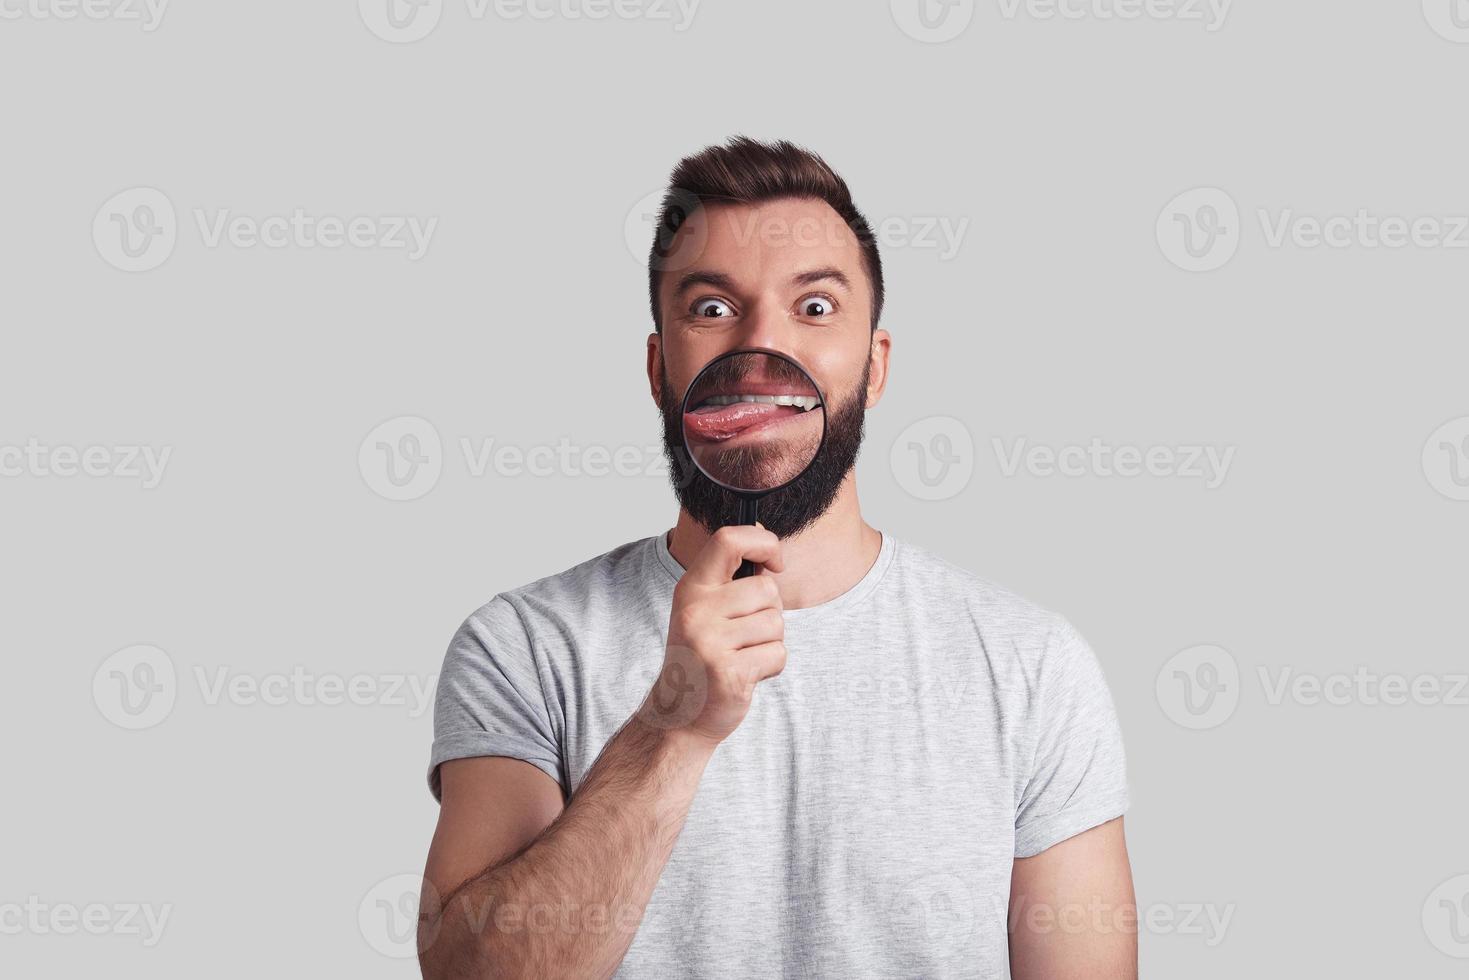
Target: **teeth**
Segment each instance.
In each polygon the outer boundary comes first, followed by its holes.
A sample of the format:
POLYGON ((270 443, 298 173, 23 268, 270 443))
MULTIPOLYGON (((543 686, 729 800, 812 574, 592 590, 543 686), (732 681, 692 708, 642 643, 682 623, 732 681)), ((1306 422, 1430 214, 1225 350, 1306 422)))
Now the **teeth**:
POLYGON ((803 411, 808 411, 814 408, 819 400, 814 396, 780 395, 727 395, 725 396, 713 396, 707 399, 705 404, 719 406, 732 404, 738 402, 760 403, 799 407, 803 411))

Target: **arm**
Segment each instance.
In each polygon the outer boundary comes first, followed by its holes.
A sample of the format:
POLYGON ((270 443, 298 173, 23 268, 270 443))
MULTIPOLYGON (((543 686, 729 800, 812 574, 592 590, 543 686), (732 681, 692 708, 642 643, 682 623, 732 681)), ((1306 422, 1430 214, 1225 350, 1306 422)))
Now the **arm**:
POLYGON ((1009 920, 1011 973, 1014 980, 1135 980, 1137 976, 1137 910, 1121 817, 1056 844, 1035 856, 1016 860, 1013 865, 1009 920))
POLYGON ((445 764, 441 770, 443 805, 425 878, 443 899, 437 911, 426 901, 420 941, 422 970, 426 978, 525 976, 609 977, 620 964, 681 828, 714 744, 703 737, 646 726, 634 717, 609 742, 568 807, 556 816, 562 794, 552 779, 523 761, 498 758, 465 759, 445 764), (477 863, 485 854, 492 855, 487 869, 477 863))
POLYGON ((782 568, 779 542, 769 530, 735 526, 714 534, 675 588, 663 670, 643 704, 608 742, 563 811, 559 785, 537 766, 517 759, 482 755, 445 761, 439 767, 442 810, 428 862, 420 911, 420 963, 427 980, 502 977, 604 978, 613 975, 627 951, 682 827, 705 768, 717 745, 745 718, 758 682, 780 673, 786 663, 779 591, 769 574, 731 581, 743 558, 777 572, 782 568))

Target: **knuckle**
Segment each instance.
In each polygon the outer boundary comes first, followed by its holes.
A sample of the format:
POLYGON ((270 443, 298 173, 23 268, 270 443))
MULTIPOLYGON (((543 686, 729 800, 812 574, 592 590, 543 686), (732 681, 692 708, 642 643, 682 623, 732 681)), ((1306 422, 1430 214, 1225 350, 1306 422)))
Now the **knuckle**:
POLYGON ((682 635, 689 635, 698 632, 699 616, 696 607, 686 605, 678 608, 672 613, 672 624, 674 631, 682 635))
POLYGON ((725 698, 732 703, 748 705, 753 691, 753 686, 747 670, 739 666, 732 665, 720 672, 720 682, 725 698))
POLYGON ((733 542, 737 540, 742 529, 735 525, 727 525, 717 530, 711 537, 711 541, 717 542, 722 546, 728 546, 733 542))

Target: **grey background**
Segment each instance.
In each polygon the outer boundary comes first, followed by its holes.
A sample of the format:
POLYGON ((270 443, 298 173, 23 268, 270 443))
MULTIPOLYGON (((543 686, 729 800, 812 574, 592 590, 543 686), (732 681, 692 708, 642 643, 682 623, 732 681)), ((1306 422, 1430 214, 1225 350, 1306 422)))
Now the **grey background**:
POLYGON ((3 139, 0 446, 172 447, 163 481, 21 472, 0 477, 1 727, 8 750, 0 904, 172 906, 162 939, 5 928, 0 963, 6 975, 415 975, 413 961, 383 954, 380 899, 420 869, 436 812, 423 780, 432 724, 410 704, 208 703, 195 674, 261 679, 297 670, 382 685, 405 674, 428 684, 462 616, 495 593, 670 526, 674 507, 662 476, 470 474, 458 444, 656 446, 657 420, 642 378, 647 286, 625 230, 678 157, 736 132, 809 144, 841 170, 870 218, 917 230, 928 218, 969 223, 956 254, 910 242, 885 247, 895 361, 886 400, 871 414, 859 479, 868 520, 1069 616, 1099 653, 1123 721, 1134 800, 1127 822, 1140 904, 1183 916, 1194 906, 1230 911, 1224 936, 1157 927, 1141 936, 1144 975, 1193 978, 1316 975, 1461 976, 1468 951, 1437 899, 1469 893, 1460 753, 1469 705, 1270 702, 1258 669, 1322 677, 1363 667, 1410 678, 1462 675, 1469 511, 1431 434, 1468 413, 1463 248, 1272 248, 1256 212, 1446 218, 1469 214, 1461 105, 1469 48, 1439 30, 1449 3, 1235 3, 1221 28, 1172 18, 1049 20, 979 2, 962 34, 940 45, 905 34, 887 4, 703 1, 686 31, 656 18, 511 20, 448 0, 430 35, 401 45, 374 35, 353 3, 170 4, 155 31, 121 18, 42 19, 33 0, 0 22, 3 139), (194 210, 264 217, 301 207, 314 216, 439 218, 427 255, 412 262, 400 249, 206 246, 194 210), (1181 477, 1004 474, 991 440, 1061 446, 1233 446, 1223 485, 1181 477), (125 273, 109 263, 91 228, 115 193, 156 187, 177 210, 177 244, 156 269, 125 273), (1179 269, 1154 229, 1175 194, 1218 187, 1239 206, 1232 260, 1210 273, 1179 269), (441 478, 418 500, 388 501, 358 448, 380 422, 422 416, 442 437, 441 478), (159 648, 175 669, 173 709, 149 728, 126 731, 92 683, 112 653, 141 643, 159 648), (1239 668, 1231 715, 1196 730, 1172 687, 1171 657, 1205 643, 1223 647, 1239 668), (939 433, 973 472, 925 501, 906 446, 939 433))

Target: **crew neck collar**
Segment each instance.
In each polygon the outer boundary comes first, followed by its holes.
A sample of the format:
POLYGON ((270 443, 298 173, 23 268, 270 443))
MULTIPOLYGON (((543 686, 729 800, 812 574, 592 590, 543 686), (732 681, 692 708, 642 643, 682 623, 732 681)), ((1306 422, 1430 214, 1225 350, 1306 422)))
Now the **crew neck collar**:
MULTIPOLYGON (((809 618, 848 608, 860 602, 873 592, 891 565, 897 549, 897 540, 880 530, 881 544, 877 558, 862 578, 844 593, 816 605, 784 611, 786 620, 809 618)), ((653 536, 654 548, 659 562, 675 583, 681 578, 685 570, 672 555, 668 547, 669 531, 653 536)))

